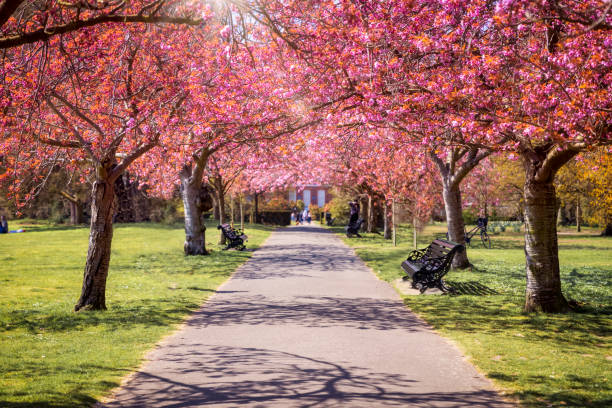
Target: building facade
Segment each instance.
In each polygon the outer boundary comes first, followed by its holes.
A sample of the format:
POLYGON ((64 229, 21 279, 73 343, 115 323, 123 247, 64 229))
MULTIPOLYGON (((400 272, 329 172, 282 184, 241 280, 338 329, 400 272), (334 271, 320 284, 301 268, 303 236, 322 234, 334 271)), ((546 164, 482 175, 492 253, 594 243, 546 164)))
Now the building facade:
POLYGON ((313 185, 306 185, 301 191, 296 189, 290 189, 288 192, 288 201, 295 202, 301 199, 304 203, 306 208, 308 208, 312 205, 316 205, 320 208, 331 201, 332 197, 330 193, 331 186, 313 185))

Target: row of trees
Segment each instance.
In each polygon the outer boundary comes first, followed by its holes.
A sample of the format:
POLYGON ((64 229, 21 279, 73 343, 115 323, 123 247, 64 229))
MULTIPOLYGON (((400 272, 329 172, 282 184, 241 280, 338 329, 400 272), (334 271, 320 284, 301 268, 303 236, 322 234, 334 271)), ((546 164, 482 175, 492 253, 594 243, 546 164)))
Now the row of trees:
MULTIPOLYGON (((186 254, 206 254, 199 193, 206 168, 215 191, 226 192, 234 185, 253 192, 295 183, 321 181, 354 186, 389 203, 399 199, 411 206, 414 220, 425 218, 441 189, 451 239, 463 242, 461 185, 493 153, 518 158, 524 167, 523 203, 526 226, 526 310, 563 311, 568 306, 561 292, 556 232, 557 198, 553 182, 557 173, 579 153, 612 143, 609 87, 612 80, 611 3, 600 1, 489 2, 485 0, 369 1, 240 0, 221 2, 39 2, 6 0, 0 8, 0 47, 4 49, 0 75, 1 139, 5 172, 1 177, 18 203, 32 198, 27 184, 41 182, 51 167, 60 166, 92 181, 91 233, 82 294, 75 310, 105 308, 104 293, 111 247, 114 183, 128 168, 161 195, 168 195, 180 183, 185 212, 186 254)), ((470 265, 466 253, 454 262, 459 267, 470 265)))

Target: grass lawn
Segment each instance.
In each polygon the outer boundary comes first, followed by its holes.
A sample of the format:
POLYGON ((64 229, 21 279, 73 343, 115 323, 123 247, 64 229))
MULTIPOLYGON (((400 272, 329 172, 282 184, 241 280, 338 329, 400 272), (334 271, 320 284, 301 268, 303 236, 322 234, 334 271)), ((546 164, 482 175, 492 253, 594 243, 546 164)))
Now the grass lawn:
MULTIPOLYGON (((612 299, 612 239, 596 236, 596 231, 588 229, 579 234, 567 229, 560 231, 559 240, 562 281, 565 296, 578 304, 574 312, 560 315, 526 314, 522 312, 525 287, 525 264, 522 232, 507 232, 492 235, 492 249, 485 249, 476 238, 467 253, 474 267, 470 270, 448 272, 447 282, 461 290, 462 294, 454 296, 404 296, 405 304, 428 322, 442 334, 456 343, 475 365, 509 395, 518 399, 525 407, 612 407, 612 351, 610 346, 612 299)), ((412 248, 412 230, 403 225, 399 230, 399 242, 397 248, 377 234, 364 234, 364 238, 344 239, 382 279, 391 282, 403 275, 400 265, 412 248)), ((447 227, 439 224, 426 227, 419 238, 419 248, 427 246, 433 239, 444 235, 447 227)), ((343 227, 332 227, 336 232, 343 233, 343 227)))
MULTIPOLYGON (((144 354, 165 335, 169 334, 250 256, 251 252, 223 251, 216 244, 219 233, 211 222, 207 232, 207 248, 214 250, 210 256, 185 257, 182 252, 184 233, 182 225, 136 224, 117 225, 115 229, 110 269, 107 285, 107 311, 74 313, 73 308, 79 296, 88 241, 88 228, 11 222, 10 229, 25 228, 27 233, 0 235, 0 407, 64 407, 89 406, 119 383, 122 377, 137 368, 144 354)), ((248 248, 253 249, 260 245, 273 228, 249 224, 245 230, 249 237, 248 248)))

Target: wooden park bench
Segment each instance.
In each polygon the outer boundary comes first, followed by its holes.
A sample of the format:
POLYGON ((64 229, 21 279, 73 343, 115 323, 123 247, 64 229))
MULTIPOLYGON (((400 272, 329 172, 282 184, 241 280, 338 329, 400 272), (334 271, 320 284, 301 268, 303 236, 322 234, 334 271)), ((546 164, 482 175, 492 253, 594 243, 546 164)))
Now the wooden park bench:
POLYGON ((216 228, 220 229, 227 240, 227 244, 225 248, 222 249, 226 250, 231 248, 235 248, 241 251, 247 247, 243 243, 249 239, 242 231, 235 229, 228 224, 221 224, 216 228))
POLYGON ((401 266, 408 275, 403 277, 403 280, 412 279, 412 287, 419 290, 422 293, 429 288, 438 288, 444 292, 451 291, 444 283, 443 278, 450 269, 453 258, 457 252, 464 250, 464 246, 453 242, 440 239, 436 239, 426 248, 412 251, 406 260, 402 262, 401 266))

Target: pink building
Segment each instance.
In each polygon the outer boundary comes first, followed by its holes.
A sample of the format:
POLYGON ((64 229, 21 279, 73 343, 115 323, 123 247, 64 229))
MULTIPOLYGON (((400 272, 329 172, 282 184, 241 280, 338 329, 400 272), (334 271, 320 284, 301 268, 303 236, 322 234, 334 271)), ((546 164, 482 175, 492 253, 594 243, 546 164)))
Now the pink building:
POLYGON ((311 205, 316 205, 321 208, 332 199, 330 192, 331 186, 313 185, 306 185, 301 191, 294 189, 290 189, 288 192, 288 200, 294 202, 298 200, 302 200, 307 208, 311 205))

